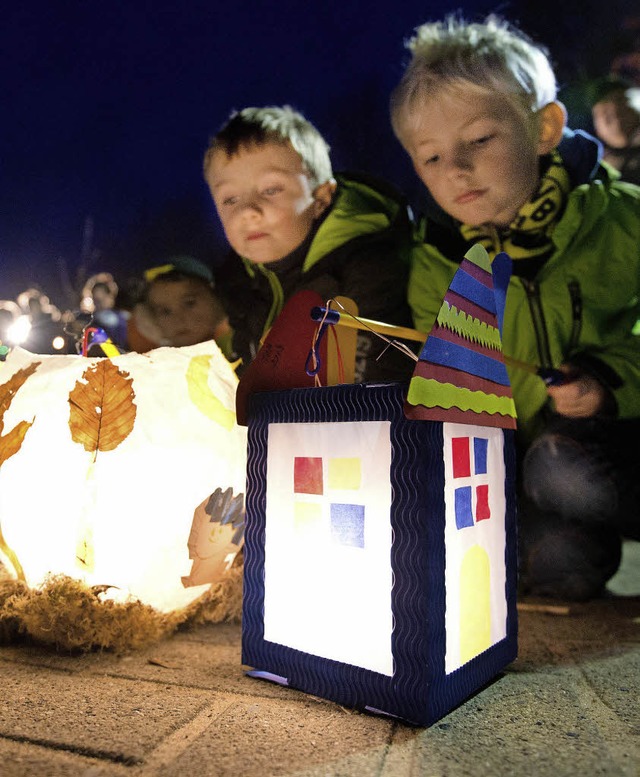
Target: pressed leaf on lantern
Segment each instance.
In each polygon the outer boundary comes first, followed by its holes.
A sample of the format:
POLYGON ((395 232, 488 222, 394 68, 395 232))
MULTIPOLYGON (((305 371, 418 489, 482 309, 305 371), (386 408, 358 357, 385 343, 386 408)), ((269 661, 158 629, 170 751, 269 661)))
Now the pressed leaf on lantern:
POLYGON ((3 553, 13 567, 18 580, 26 581, 26 577, 22 566, 16 554, 7 544, 0 526, 0 552, 3 553))
POLYGON ((92 452, 113 450, 129 435, 133 428, 136 416, 135 394, 129 373, 119 369, 110 359, 103 359, 86 369, 81 378, 87 382, 77 381, 69 396, 70 411, 69 424, 73 441, 82 444, 86 450, 92 452))
POLYGON ((33 422, 21 421, 5 435, 2 434, 4 427, 4 415, 10 406, 15 394, 37 368, 41 362, 34 362, 26 368, 18 370, 8 381, 0 386, 0 467, 9 458, 19 451, 26 434, 33 422))
MULTIPOLYGON (((0 386, 0 467, 9 458, 19 451, 25 436, 33 422, 21 421, 5 435, 2 434, 4 427, 4 416, 17 392, 39 365, 41 362, 34 362, 26 368, 18 370, 8 381, 0 386)), ((0 526, 0 550, 12 565, 19 580, 25 581, 24 571, 17 556, 5 540, 0 526)))

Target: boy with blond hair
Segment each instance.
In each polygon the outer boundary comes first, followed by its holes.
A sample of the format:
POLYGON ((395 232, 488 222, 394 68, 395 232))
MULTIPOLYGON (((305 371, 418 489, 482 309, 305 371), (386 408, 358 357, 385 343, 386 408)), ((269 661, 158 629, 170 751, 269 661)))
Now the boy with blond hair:
MULTIPOLYGON (((406 300, 411 234, 407 203, 390 185, 361 175, 333 175, 328 146, 318 130, 300 113, 287 106, 250 108, 234 113, 212 140, 204 158, 204 173, 226 236, 234 252, 216 275, 216 287, 233 328, 235 353, 247 364, 254 358, 262 339, 288 299, 302 289, 318 292, 324 301, 341 294, 356 301, 361 316, 402 326, 411 325, 411 314, 406 300)), ((410 377, 412 361, 390 348, 379 361, 375 361, 385 345, 366 334, 359 337, 355 380, 391 380, 410 377)))
POLYGON ((620 563, 621 535, 640 538, 637 449, 640 409, 640 338, 632 333, 640 314, 640 188, 617 181, 615 172, 599 163, 599 144, 585 133, 566 130, 564 107, 556 100, 556 81, 546 50, 504 20, 492 16, 480 24, 449 17, 443 21, 421 25, 408 45, 413 56, 391 98, 392 125, 428 192, 429 201, 414 254, 408 293, 416 328, 429 331, 459 262, 472 243, 482 243, 492 257, 504 250, 514 259, 504 318, 503 348, 506 355, 530 364, 557 369, 566 375, 563 384, 549 387, 533 372, 509 368, 518 417, 522 486, 519 502, 523 591, 572 599, 586 599, 599 594, 620 563))

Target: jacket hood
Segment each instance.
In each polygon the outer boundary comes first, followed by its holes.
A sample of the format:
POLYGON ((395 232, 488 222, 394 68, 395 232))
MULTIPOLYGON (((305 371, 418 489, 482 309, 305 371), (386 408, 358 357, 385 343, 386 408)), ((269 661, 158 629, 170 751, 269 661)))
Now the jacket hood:
POLYGON ((603 147, 599 140, 582 130, 573 130, 565 128, 562 139, 557 148, 570 178, 572 189, 597 177, 601 169, 600 164, 603 153, 603 147))
POLYGON ((407 213, 407 204, 401 193, 388 183, 360 174, 338 175, 336 177, 338 188, 332 206, 317 231, 307 254, 302 271, 306 271, 323 257, 354 238, 379 232, 391 228, 401 212, 407 213))

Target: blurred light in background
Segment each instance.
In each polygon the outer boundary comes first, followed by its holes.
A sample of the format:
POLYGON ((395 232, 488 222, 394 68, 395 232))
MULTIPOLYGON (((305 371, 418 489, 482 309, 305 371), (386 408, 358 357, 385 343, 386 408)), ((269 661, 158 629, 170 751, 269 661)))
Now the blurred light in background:
POLYGON ((21 315, 8 327, 6 335, 9 343, 13 345, 20 345, 24 343, 30 334, 32 326, 28 316, 26 315, 21 315))

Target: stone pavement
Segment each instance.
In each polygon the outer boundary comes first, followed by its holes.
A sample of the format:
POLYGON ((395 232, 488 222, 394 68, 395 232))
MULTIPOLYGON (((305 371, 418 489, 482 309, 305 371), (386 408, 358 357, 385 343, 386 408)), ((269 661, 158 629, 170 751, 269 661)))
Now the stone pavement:
MULTIPOLYGON (((240 626, 228 624, 203 626, 177 634, 145 650, 122 656, 107 653, 70 656, 31 646, 0 646, 0 776, 5 777, 127 777, 188 775, 253 777, 269 775, 387 777, 462 777, 468 775, 547 777, 612 775, 639 777, 640 769, 640 542, 625 545, 625 562, 611 589, 618 593, 592 603, 570 605, 567 614, 520 610, 520 655, 503 675, 429 729, 415 728, 386 718, 353 712, 326 701, 245 676, 240 661, 240 626)), ((525 605, 543 604, 542 600, 526 600, 525 605)))

